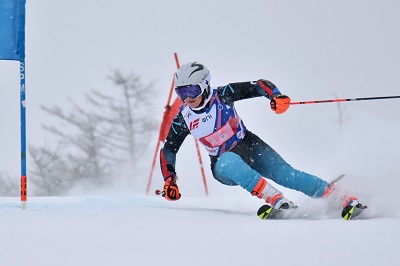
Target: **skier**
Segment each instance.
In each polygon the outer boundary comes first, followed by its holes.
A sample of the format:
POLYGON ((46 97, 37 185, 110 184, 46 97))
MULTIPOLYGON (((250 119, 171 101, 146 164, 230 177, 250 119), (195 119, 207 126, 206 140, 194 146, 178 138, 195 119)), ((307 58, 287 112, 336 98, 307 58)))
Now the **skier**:
MULTIPOLYGON (((186 136, 190 134, 200 142, 208 152, 211 160, 211 168, 214 178, 222 184, 230 186, 239 185, 253 195, 263 200, 274 209, 288 209, 298 207, 289 200, 277 189, 270 184, 269 179, 285 187, 299 191, 313 198, 325 198, 331 195, 335 195, 333 185, 313 175, 295 169, 286 162, 278 153, 255 134, 248 130, 233 106, 235 101, 257 97, 265 97, 270 100, 270 107, 277 114, 282 114, 289 108, 291 99, 287 96, 282 94, 272 82, 262 79, 256 81, 231 83, 225 86, 215 87, 210 87, 210 72, 205 66, 197 62, 191 62, 181 66, 177 71, 174 77, 175 91, 184 104, 174 119, 163 147, 160 152, 160 161, 162 174, 165 182, 162 194, 167 200, 179 200, 181 196, 177 183, 177 175, 175 169, 176 155, 186 136)), ((358 202, 356 198, 339 195, 345 209, 367 207, 358 202)))

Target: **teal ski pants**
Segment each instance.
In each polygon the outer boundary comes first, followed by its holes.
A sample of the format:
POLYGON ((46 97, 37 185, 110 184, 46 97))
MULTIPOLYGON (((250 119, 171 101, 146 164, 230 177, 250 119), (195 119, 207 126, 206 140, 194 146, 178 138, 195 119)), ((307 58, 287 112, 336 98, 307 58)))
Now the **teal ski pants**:
POLYGON ((271 180, 284 187, 296 190, 314 198, 321 198, 329 185, 329 183, 316 176, 297 170, 291 166, 273 149, 256 135, 248 130, 243 140, 230 151, 224 153, 218 157, 211 157, 211 167, 214 178, 218 181, 226 185, 238 185, 250 192, 252 192, 260 178, 266 178, 271 180))

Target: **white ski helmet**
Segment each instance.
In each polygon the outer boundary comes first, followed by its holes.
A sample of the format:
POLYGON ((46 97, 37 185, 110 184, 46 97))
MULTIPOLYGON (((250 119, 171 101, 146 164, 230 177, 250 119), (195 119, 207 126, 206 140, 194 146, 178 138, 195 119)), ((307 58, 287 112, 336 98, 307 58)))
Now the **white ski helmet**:
POLYGON ((194 109, 200 109, 205 106, 211 98, 210 91, 210 81, 211 77, 210 72, 205 66, 200 63, 196 62, 191 62, 183 65, 179 68, 175 74, 174 79, 174 84, 175 88, 187 86, 192 85, 199 85, 202 90, 203 100, 199 107, 194 109))
POLYGON ((205 85, 209 86, 210 84, 210 73, 208 69, 203 65, 197 62, 191 62, 183 65, 178 69, 174 77, 174 83, 175 87, 185 86, 190 85, 205 83, 205 85))

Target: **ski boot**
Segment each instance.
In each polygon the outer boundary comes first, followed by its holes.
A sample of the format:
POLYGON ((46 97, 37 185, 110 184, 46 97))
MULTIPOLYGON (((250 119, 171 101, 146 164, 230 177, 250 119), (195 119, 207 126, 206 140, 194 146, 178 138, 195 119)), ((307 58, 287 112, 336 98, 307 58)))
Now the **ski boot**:
POLYGON ((265 202, 273 208, 282 210, 286 209, 297 208, 297 206, 292 202, 283 196, 282 193, 275 188, 271 185, 263 178, 261 178, 251 193, 252 195, 265 200, 265 202))

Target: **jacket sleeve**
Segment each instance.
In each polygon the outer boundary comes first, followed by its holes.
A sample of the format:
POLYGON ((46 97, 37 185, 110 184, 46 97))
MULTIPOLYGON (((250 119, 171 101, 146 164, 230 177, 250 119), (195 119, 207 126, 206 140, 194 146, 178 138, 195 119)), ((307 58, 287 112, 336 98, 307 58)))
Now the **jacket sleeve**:
POLYGON ((173 175, 177 173, 175 171, 176 155, 186 137, 190 132, 180 111, 176 117, 173 120, 168 134, 163 147, 160 151, 160 164, 161 170, 164 180, 173 175))
POLYGON ((271 82, 262 78, 257 81, 240 82, 234 83, 229 83, 228 85, 218 88, 219 95, 224 101, 228 103, 232 103, 239 100, 251 98, 264 96, 270 100, 275 96, 281 94, 277 87, 271 82))

